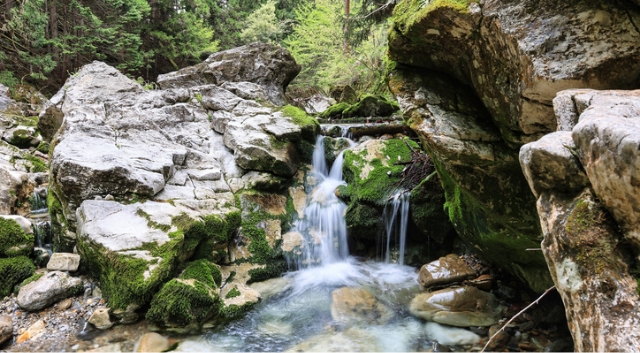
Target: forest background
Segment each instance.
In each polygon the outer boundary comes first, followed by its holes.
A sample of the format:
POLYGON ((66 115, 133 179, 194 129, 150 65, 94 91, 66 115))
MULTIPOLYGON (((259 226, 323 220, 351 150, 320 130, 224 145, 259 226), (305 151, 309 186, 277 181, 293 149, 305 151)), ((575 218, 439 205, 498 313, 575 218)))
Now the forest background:
POLYGON ((288 48, 303 69, 288 91, 294 96, 308 96, 318 92, 327 94, 333 87, 349 85, 359 93, 388 94, 383 77, 386 61, 387 21, 397 0, 88 0, 1 0, 0 9, 0 83, 10 87, 20 84, 29 84, 48 96, 58 90, 67 78, 83 65, 95 60, 104 61, 151 89, 157 75, 201 62, 212 53, 257 41, 276 43, 288 48))

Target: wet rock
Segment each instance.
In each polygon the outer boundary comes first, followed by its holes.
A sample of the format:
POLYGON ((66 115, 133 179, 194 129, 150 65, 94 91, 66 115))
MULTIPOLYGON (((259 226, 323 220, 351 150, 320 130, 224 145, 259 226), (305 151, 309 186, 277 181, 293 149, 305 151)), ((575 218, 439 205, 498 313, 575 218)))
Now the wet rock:
POLYGON ((289 349, 285 352, 333 352, 337 351, 358 352, 368 352, 381 351, 375 336, 363 329, 353 327, 343 331, 324 333, 311 337, 289 349))
POLYGON ((57 252, 53 253, 47 265, 47 269, 53 271, 77 271, 80 263, 80 255, 71 253, 63 253, 57 252))
POLYGON ((240 47, 212 54, 203 63, 159 76, 157 81, 161 88, 187 88, 195 83, 202 84, 212 84, 221 85, 227 82, 250 82, 260 85, 263 89, 267 97, 273 104, 284 105, 286 101, 284 90, 291 80, 298 74, 301 69, 289 52, 283 48, 276 45, 257 42, 240 47))
POLYGON ((79 324, 79 328, 75 335, 77 339, 87 341, 92 340, 97 337, 101 335, 104 331, 98 329, 92 324, 88 322, 83 319, 81 319, 79 324))
POLYGON ((72 306, 73 302, 74 301, 70 298, 68 298, 63 300, 58 303, 58 308, 60 311, 64 311, 68 309, 72 306))
POLYGON ((35 338, 42 334, 45 330, 47 325, 44 320, 39 320, 33 324, 23 333, 18 336, 15 343, 19 344, 24 342, 35 338))
POLYGON ((50 259, 51 254, 50 254, 49 250, 46 249, 41 247, 36 247, 33 249, 34 263, 36 266, 41 268, 46 267, 50 259))
POLYGON ((30 311, 36 311, 44 308, 60 300, 79 293, 82 291, 83 283, 81 279, 69 276, 66 272, 54 271, 46 274, 36 281, 21 287, 17 299, 18 305, 23 309, 30 311))
POLYGON ((438 285, 442 285, 465 280, 474 277, 477 273, 462 259, 454 254, 450 254, 422 266, 420 272, 418 280, 423 287, 428 288, 438 285))
POLYGON ((97 329, 104 330, 110 328, 113 324, 110 319, 109 314, 109 310, 106 308, 97 308, 91 315, 88 322, 94 325, 97 329))
POLYGON ((169 340, 165 337, 159 334, 154 332, 149 332, 140 337, 134 348, 134 352, 162 352, 167 350, 171 347, 169 340))
POLYGON ((500 325, 494 325, 489 328, 488 336, 493 338, 488 346, 494 351, 502 351, 508 345, 512 338, 512 336, 504 330, 499 331, 502 326, 500 325))
POLYGON ((481 338, 480 336, 468 330, 460 328, 441 325, 435 322, 429 322, 425 324, 425 333, 430 339, 434 340, 443 345, 470 345, 479 343, 481 338))
POLYGON ((493 294, 483 291, 471 286, 464 286, 466 287, 449 288, 428 293, 421 293, 412 300, 409 307, 411 313, 416 316, 426 320, 448 325, 464 327, 473 326, 489 326, 498 322, 502 308, 493 294))
POLYGON ((13 321, 9 315, 5 315, 4 314, 0 315, 0 345, 6 341, 13 337, 13 321))
POLYGON ((393 312, 385 304, 381 303, 368 291, 362 288, 343 287, 333 291, 332 296, 331 313, 334 320, 343 325, 351 325, 357 323, 383 324, 389 321, 393 316, 393 312))
POLYGON ((280 277, 274 278, 264 281, 251 283, 250 287, 259 293, 262 300, 266 300, 271 297, 287 290, 291 285, 291 279, 284 277, 280 277))

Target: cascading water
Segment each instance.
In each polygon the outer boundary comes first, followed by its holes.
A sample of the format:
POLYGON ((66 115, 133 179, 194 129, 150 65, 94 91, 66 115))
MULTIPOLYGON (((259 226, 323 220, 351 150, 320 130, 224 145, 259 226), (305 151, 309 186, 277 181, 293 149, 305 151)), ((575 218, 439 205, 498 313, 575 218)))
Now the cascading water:
POLYGON ((386 232, 386 241, 385 262, 390 264, 391 258, 391 244, 392 238, 398 245, 398 264, 404 265, 404 259, 409 213, 409 207, 410 193, 404 189, 392 195, 385 206, 383 214, 386 232))
POLYGON ((319 136, 316 143, 312 162, 313 172, 319 184, 313 192, 304 212, 304 218, 297 221, 293 230, 299 232, 304 238, 303 248, 300 254, 289 259, 290 266, 293 263, 295 268, 303 268, 318 264, 327 265, 348 258, 347 229, 344 214, 347 206, 335 194, 336 187, 346 184, 342 178, 342 166, 344 159, 344 150, 339 154, 331 167, 329 171, 324 153, 324 136, 319 136))
MULTIPOLYGON (((291 231, 303 235, 298 254, 288 258, 290 266, 298 271, 288 273, 283 279, 273 280, 280 292, 262 301, 242 319, 231 323, 216 331, 197 338, 189 344, 181 344, 178 350, 215 351, 308 351, 352 351, 356 350, 379 351, 417 351, 425 349, 430 341, 424 334, 420 321, 408 314, 406 303, 420 290, 415 269, 411 267, 379 262, 361 262, 349 256, 345 215, 346 205, 335 194, 336 188, 346 183, 342 180, 343 151, 339 155, 330 167, 325 158, 324 137, 318 137, 313 157, 313 170, 312 185, 306 185, 306 190, 310 192, 302 219, 298 220, 291 231), (358 325, 340 331, 332 310, 332 296, 335 290, 343 287, 366 289, 393 312, 393 319, 387 322, 358 325), (342 335, 340 346, 331 346, 332 337, 342 335)), ((408 218, 401 212, 408 209, 408 195, 399 194, 390 201, 389 213, 400 213, 390 221, 391 227, 400 227, 400 233, 406 234, 406 226, 398 225, 397 219, 408 218)))

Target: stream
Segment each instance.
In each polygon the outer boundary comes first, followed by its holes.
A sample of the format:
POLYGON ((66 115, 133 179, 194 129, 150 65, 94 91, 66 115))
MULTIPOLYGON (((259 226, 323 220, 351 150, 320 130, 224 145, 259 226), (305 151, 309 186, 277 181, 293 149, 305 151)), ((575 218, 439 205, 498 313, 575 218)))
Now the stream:
MULTIPOLYGON (((382 239, 385 262, 363 261, 349 255, 345 217, 346 204, 335 195, 335 188, 346 183, 342 179, 343 150, 329 169, 324 155, 323 136, 319 136, 313 158, 313 172, 318 184, 308 198, 304 218, 297 221, 293 229, 303 235, 305 241, 298 255, 288 257, 289 267, 298 271, 289 272, 285 277, 251 285, 263 294, 263 299, 243 318, 215 331, 188 340, 179 346, 179 351, 417 351, 433 345, 431 339, 424 334, 423 324, 408 313, 408 303, 421 289, 417 281, 416 268, 402 266, 408 214, 408 193, 400 192, 392 196, 384 213, 387 226, 387 239, 382 239), (333 303, 340 295, 339 290, 344 287, 365 290, 373 296, 359 294, 346 298, 346 302, 355 302, 362 312, 345 314, 333 303), (390 263, 391 237, 401 238, 399 264, 390 263)), ((349 149, 357 144, 351 140, 349 149)))

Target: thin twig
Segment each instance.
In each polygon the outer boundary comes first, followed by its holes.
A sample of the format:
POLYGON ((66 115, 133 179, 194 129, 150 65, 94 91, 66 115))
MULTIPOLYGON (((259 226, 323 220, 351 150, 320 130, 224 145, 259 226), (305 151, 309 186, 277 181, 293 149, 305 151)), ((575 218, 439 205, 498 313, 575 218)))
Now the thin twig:
POLYGON ((549 288, 543 293, 534 301, 515 315, 509 320, 497 331, 491 336, 483 348, 480 352, 485 352, 486 348, 487 348, 494 337, 496 336, 508 326, 512 321, 531 307, 535 304, 536 304, 549 292, 554 289, 555 289, 555 285, 549 288))

